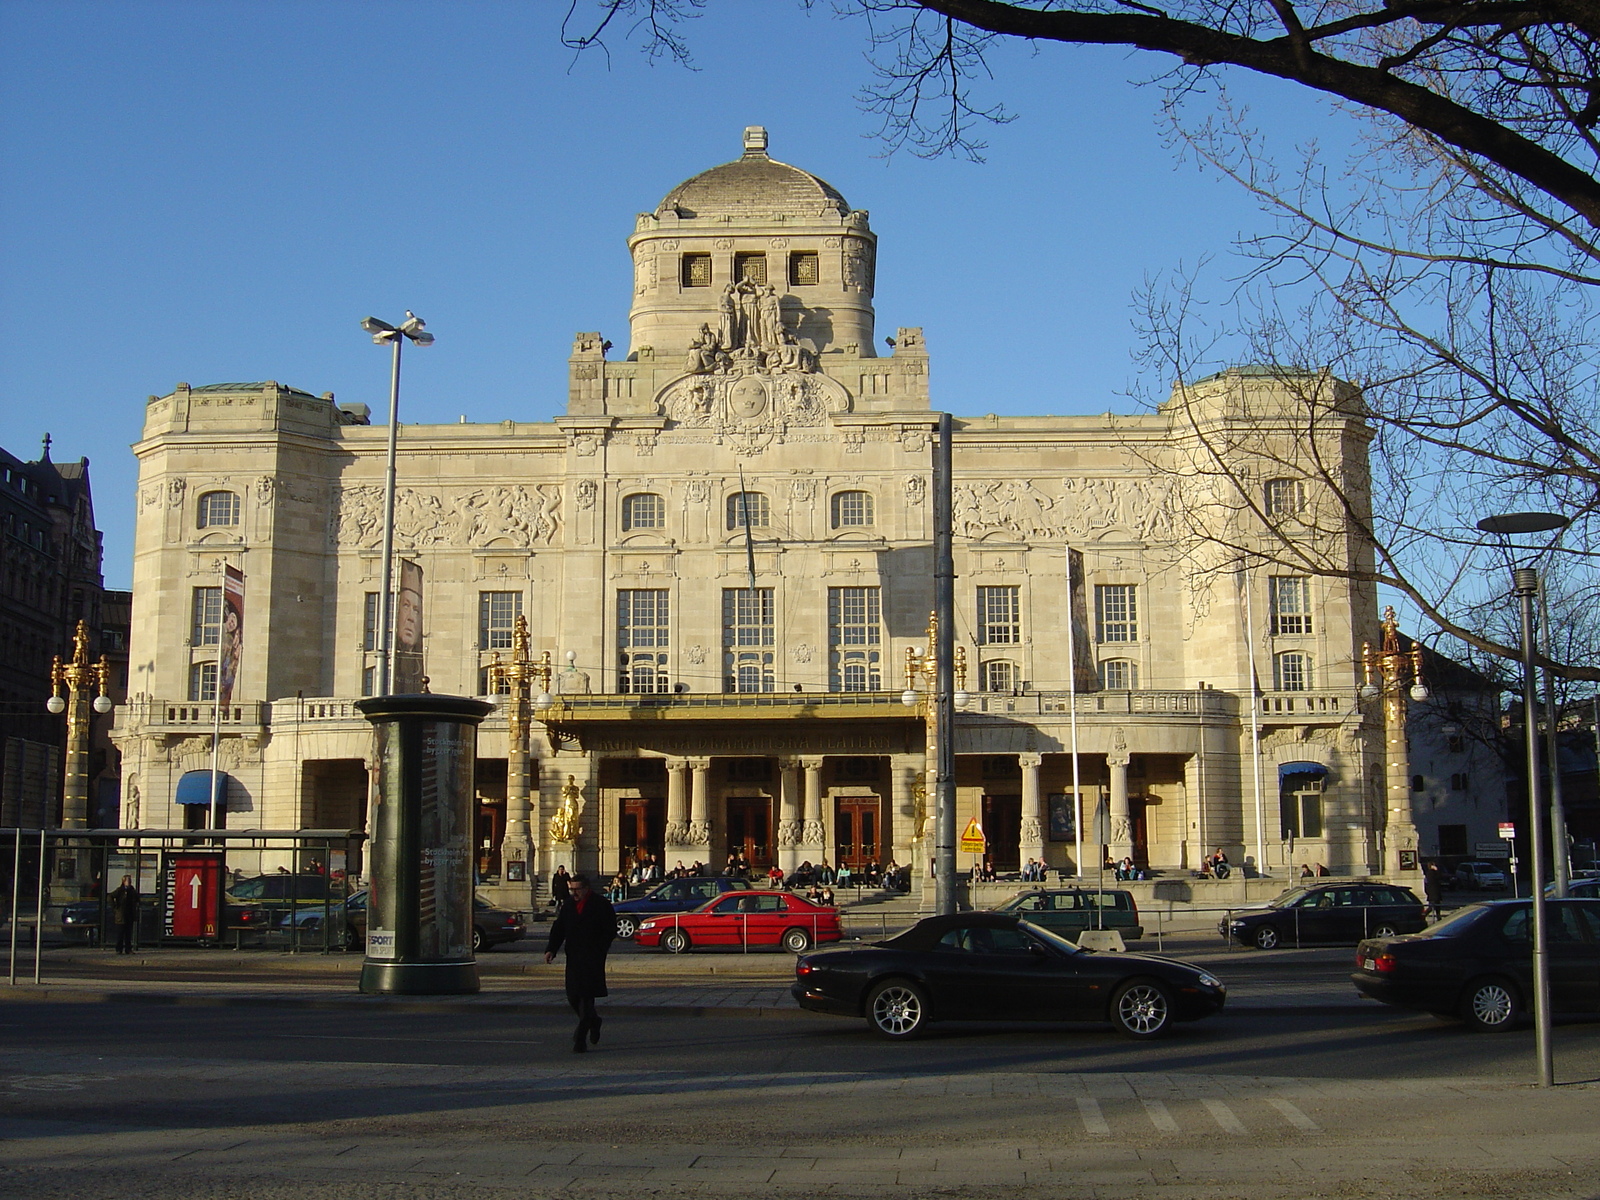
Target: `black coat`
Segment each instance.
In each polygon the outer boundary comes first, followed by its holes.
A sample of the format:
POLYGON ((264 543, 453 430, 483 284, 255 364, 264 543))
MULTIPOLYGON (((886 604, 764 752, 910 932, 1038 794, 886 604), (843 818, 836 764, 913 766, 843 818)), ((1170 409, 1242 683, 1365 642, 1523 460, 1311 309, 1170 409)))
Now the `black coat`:
POLYGON ((605 966, 609 948, 616 936, 616 917, 611 903, 598 893, 591 891, 580 915, 574 899, 564 901, 550 929, 547 952, 553 954, 566 947, 565 985, 569 999, 596 998, 608 995, 605 966))
POLYGON ((109 895, 108 900, 115 924, 135 923, 138 919, 139 913, 140 895, 136 888, 125 885, 119 887, 109 895))

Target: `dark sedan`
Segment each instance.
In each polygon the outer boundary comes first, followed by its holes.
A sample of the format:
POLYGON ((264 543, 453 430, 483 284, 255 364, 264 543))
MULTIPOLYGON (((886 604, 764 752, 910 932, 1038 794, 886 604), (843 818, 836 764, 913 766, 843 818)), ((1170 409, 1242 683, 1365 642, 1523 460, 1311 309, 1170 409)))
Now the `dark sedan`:
POLYGON ((1258 909, 1233 910, 1217 924, 1221 936, 1265 950, 1306 943, 1343 942, 1353 944, 1366 937, 1381 937, 1420 931, 1426 927, 1426 910, 1421 900, 1408 888, 1378 883, 1316 885, 1292 888, 1258 909))
POLYGON ((1200 1019, 1223 1009, 1226 987, 1210 973, 1180 961, 1147 955, 1090 952, 1013 914, 976 912, 928 918, 893 939, 864 947, 830 949, 799 957, 792 993, 803 1009, 866 1019, 873 1032, 893 1040, 914 1037, 932 1021, 973 1020, 1107 1021, 1129 1037, 1150 1038, 1166 1033, 1174 1022, 1200 1019))
MULTIPOLYGON (((1424 932, 1413 936, 1370 939, 1360 942, 1353 982, 1362 994, 1393 1005, 1424 1010, 1443 1017, 1460 1018, 1479 1031, 1513 1028, 1526 1012, 1532 996, 1531 900, 1494 901, 1465 907, 1424 932)), ((1552 1012, 1600 1017, 1600 900, 1549 900, 1546 905, 1546 941, 1552 1012)))
MULTIPOLYGON (((521 940, 526 934, 525 921, 519 913, 492 905, 475 895, 473 905, 473 951, 486 952, 498 945, 521 940)), ((351 896, 346 903, 342 940, 346 948, 354 949, 364 944, 367 930, 367 892, 363 890, 351 896)), ((300 917, 303 935, 320 930, 321 914, 320 910, 300 917)))

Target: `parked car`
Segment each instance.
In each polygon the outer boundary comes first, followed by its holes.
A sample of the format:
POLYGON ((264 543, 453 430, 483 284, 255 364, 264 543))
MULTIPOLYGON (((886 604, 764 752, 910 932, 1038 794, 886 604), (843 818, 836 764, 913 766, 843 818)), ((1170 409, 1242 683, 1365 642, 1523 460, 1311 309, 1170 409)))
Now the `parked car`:
MULTIPOLYGON (((474 895, 473 936, 472 947, 475 952, 485 952, 499 945, 524 939, 526 932, 525 921, 519 913, 492 905, 474 895)), ((363 890, 352 895, 345 903, 344 946, 353 949, 365 944, 367 930, 367 892, 363 890)), ((320 923, 321 911, 301 914, 302 923, 310 919, 320 923)))
MULTIPOLYGON (((67 942, 101 943, 112 944, 117 936, 117 927, 109 910, 103 912, 99 897, 65 903, 61 910, 62 937, 67 942)), ((145 945, 153 943, 161 937, 161 912, 156 896, 141 896, 137 940, 145 945)))
POLYGON ((1455 881, 1459 888, 1478 891, 1494 891, 1505 890, 1508 885, 1506 874, 1500 866, 1486 861, 1468 861, 1458 864, 1455 870, 1455 881))
POLYGON ((736 894, 724 894, 687 913, 663 914, 641 920, 633 940, 645 947, 659 946, 671 953, 682 953, 697 947, 728 946, 744 947, 780 947, 792 953, 801 953, 816 944, 841 941, 842 932, 837 908, 818 905, 798 896, 782 891, 737 890, 736 894))
POLYGON ((869 1030, 896 1041, 921 1034, 930 1022, 956 1020, 1106 1021, 1128 1036, 1147 1039, 1166 1033, 1175 1022, 1196 1020, 1221 1011, 1227 998, 1224 983, 1206 970, 1174 959, 1127 953, 1101 953, 1083 950, 1064 938, 1011 913, 973 912, 927 918, 893 939, 867 946, 823 950, 798 959, 792 994, 803 1009, 866 1019, 869 1030))
MULTIPOLYGON (((1353 983, 1362 994, 1389 1004, 1464 1020, 1476 1030, 1507 1030, 1520 1022, 1532 997, 1531 900, 1511 899, 1468 905, 1418 935, 1367 939, 1358 945, 1353 983)), ((1546 905, 1546 940, 1552 1011, 1600 1017, 1600 899, 1549 900, 1546 905)))
POLYGON ((1114 929, 1126 940, 1139 940, 1143 933, 1135 898, 1131 892, 1118 889, 1087 890, 1072 889, 1034 889, 1023 891, 998 906, 994 911, 1021 915, 1030 922, 1072 940, 1081 932, 1091 929, 1114 929))
POLYGON ((1416 932, 1427 927, 1425 905, 1409 888, 1379 883, 1362 884, 1331 884, 1292 888, 1259 909, 1234 910, 1219 921, 1218 930, 1223 937, 1265 950, 1311 942, 1356 942, 1366 937, 1377 937, 1416 932))
POLYGON ((639 928, 639 924, 646 916, 666 913, 687 912, 700 907, 710 900, 727 892, 750 890, 751 884, 745 879, 721 876, 693 876, 664 881, 643 896, 615 903, 618 937, 631 938, 639 928))
POLYGON ((319 873, 275 873, 242 879, 224 891, 222 928, 229 930, 257 930, 270 931, 278 928, 289 914, 303 908, 321 911, 329 904, 345 902, 344 882, 319 873))

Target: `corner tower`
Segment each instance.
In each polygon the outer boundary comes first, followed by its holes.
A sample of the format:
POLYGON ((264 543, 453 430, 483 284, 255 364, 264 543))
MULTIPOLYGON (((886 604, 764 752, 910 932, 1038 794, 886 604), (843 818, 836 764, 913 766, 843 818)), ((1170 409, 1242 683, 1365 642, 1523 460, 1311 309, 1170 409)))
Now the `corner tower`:
POLYGON ((640 214, 629 242, 634 264, 635 292, 630 314, 630 359, 645 350, 676 361, 688 354, 705 328, 725 341, 740 334, 742 293, 771 287, 781 307, 783 323, 804 351, 823 359, 833 354, 873 358, 875 242, 866 211, 852 210, 840 193, 820 178, 768 156, 766 129, 754 125, 745 129, 743 156, 696 175, 671 190, 653 213, 640 214))

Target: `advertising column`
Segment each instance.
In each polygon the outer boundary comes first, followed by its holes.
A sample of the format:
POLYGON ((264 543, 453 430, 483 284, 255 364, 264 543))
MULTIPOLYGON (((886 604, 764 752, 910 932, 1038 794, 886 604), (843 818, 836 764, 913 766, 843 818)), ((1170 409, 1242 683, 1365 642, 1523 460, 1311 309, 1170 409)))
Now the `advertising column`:
POLYGON ((375 726, 379 764, 369 874, 367 949, 359 989, 368 994, 466 994, 480 990, 472 948, 474 795, 476 727, 494 706, 468 698, 433 695, 399 695, 359 700, 356 705, 375 726))

